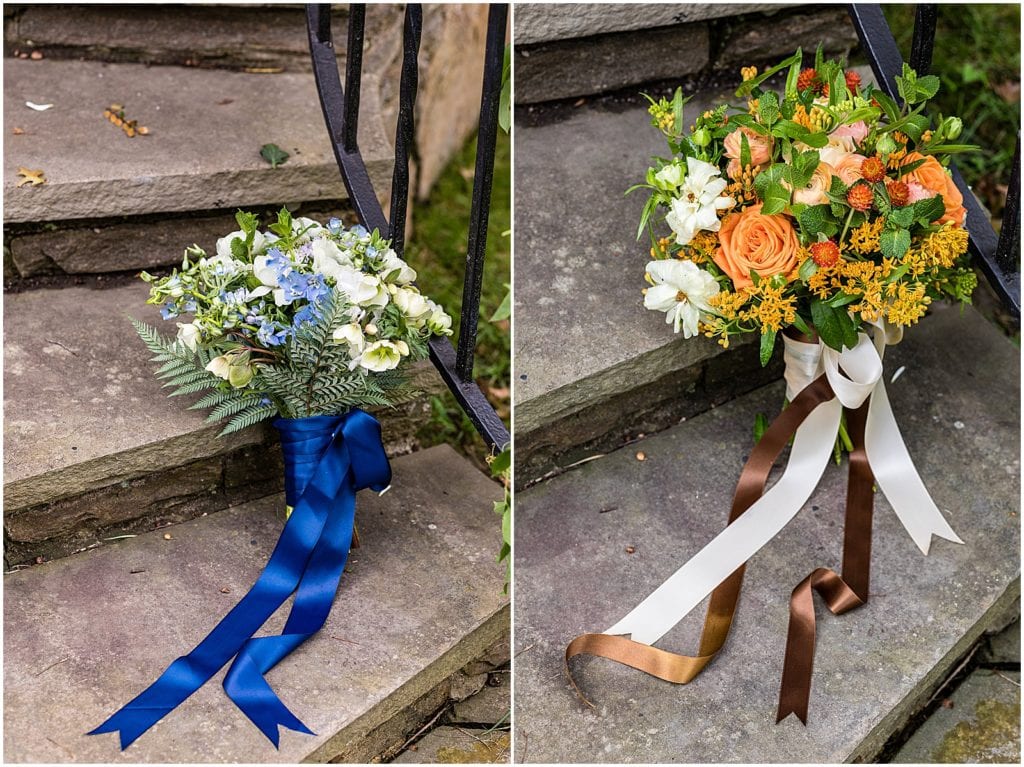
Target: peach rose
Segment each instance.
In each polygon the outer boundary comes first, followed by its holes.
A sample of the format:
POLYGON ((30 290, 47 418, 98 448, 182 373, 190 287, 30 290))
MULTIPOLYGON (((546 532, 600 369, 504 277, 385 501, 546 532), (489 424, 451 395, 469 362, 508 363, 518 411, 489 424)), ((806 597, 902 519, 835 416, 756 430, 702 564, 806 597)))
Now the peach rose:
POLYGON ((783 214, 761 215, 762 204, 757 204, 737 213, 730 214, 722 222, 719 234, 720 246, 714 258, 715 263, 730 277, 737 289, 751 287, 753 283, 749 275, 751 270, 764 277, 780 274, 788 276, 798 268, 799 243, 796 232, 789 218, 783 214))
POLYGON ((828 202, 827 192, 830 187, 832 177, 837 174, 835 170, 830 164, 820 161, 809 182, 806 186, 794 191, 793 196, 793 202, 814 205, 824 204, 828 202))
POLYGON ((922 160, 925 162, 915 169, 903 175, 903 179, 909 184, 913 182, 919 184, 928 192, 941 195, 945 206, 945 214, 937 221, 941 224, 951 222, 958 227, 963 227, 966 215, 966 210, 963 204, 963 196, 943 167, 933 156, 925 156, 917 152, 909 152, 901 163, 905 165, 922 160))
POLYGON ((858 144, 864 139, 869 131, 867 124, 863 121, 859 121, 851 124, 845 124, 836 129, 829 134, 829 143, 836 146, 842 146, 847 152, 852 152, 856 149, 858 144))
POLYGON ((842 147, 827 146, 818 151, 820 159, 832 166, 835 175, 839 176, 843 183, 849 186, 862 178, 861 166, 866 157, 862 155, 845 151, 842 147))
POLYGON ((764 136, 747 127, 741 127, 726 136, 723 143, 727 157, 736 161, 738 166, 742 149, 741 132, 747 136, 752 166, 760 166, 770 161, 772 149, 772 140, 770 136, 764 136))

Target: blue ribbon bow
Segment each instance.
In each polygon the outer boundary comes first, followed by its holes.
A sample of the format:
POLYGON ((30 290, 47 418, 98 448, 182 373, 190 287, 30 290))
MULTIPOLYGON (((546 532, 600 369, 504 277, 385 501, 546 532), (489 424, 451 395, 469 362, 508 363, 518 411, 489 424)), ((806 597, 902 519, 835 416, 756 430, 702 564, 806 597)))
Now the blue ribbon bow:
POLYGON ((274 420, 274 426, 280 431, 285 463, 286 500, 294 509, 267 564, 252 588, 202 642, 187 655, 176 659, 155 682, 88 735, 119 731, 122 751, 206 682, 234 657, 223 683, 226 694, 276 746, 280 743, 278 725, 309 734, 313 734, 279 699, 262 676, 322 627, 330 611, 347 558, 353 534, 356 491, 368 487, 381 491, 390 484, 391 470, 382 443, 379 423, 366 412, 355 409, 344 415, 274 420), (253 638, 254 634, 293 592, 297 595, 281 635, 253 638))

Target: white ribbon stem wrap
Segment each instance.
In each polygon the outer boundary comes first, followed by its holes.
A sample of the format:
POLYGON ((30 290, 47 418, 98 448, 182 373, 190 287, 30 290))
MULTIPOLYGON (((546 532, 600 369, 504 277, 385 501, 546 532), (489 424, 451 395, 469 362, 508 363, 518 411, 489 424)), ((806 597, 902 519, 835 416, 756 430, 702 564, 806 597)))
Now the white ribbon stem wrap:
POLYGON ((891 409, 882 378, 884 347, 902 340, 901 329, 878 322, 873 340, 862 332, 856 347, 837 352, 821 343, 805 343, 785 337, 785 379, 790 400, 824 372, 837 397, 816 407, 796 432, 789 460, 782 476, 757 502, 666 580, 638 606, 604 633, 615 635, 630 634, 634 641, 653 645, 737 569, 779 533, 811 497, 832 455, 844 406, 856 410, 871 396, 865 434, 865 448, 876 482, 916 545, 927 555, 932 534, 962 544, 931 499, 910 458, 891 409))

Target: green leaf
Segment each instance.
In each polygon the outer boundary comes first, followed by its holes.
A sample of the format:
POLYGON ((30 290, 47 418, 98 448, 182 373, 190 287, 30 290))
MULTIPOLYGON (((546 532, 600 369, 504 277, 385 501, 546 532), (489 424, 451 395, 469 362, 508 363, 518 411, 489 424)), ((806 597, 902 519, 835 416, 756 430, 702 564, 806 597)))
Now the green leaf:
POLYGON ((795 189, 806 186, 810 181, 820 162, 818 151, 813 151, 803 152, 795 155, 791 164, 791 182, 795 189))
POLYGON ((762 123, 770 127, 779 119, 780 115, 779 103, 778 98, 775 93, 770 91, 761 95, 758 100, 758 112, 761 118, 762 123))
POLYGON ((802 53, 799 48, 794 54, 778 64, 766 70, 758 76, 741 84, 735 93, 736 97, 744 97, 750 95, 754 88, 758 86, 778 72, 795 64, 798 66, 802 58, 802 53))
POLYGON ((816 240, 819 233, 824 234, 828 237, 834 236, 838 231, 838 221, 832 213, 830 205, 825 204, 808 206, 800 212, 798 219, 802 232, 812 240, 816 240))
POLYGON ((806 258, 800 266, 798 273, 800 279, 805 282, 818 271, 818 267, 812 258, 806 258))
POLYGON ((507 284, 505 286, 507 290, 505 295, 500 305, 491 317, 489 321, 493 323, 508 319, 511 317, 511 286, 507 284))
POLYGON ((801 140, 807 145, 814 148, 824 148, 828 143, 828 135, 824 133, 809 133, 801 140))
POLYGON ((741 131, 740 134, 741 143, 740 160, 740 167, 745 168, 752 165, 750 148, 747 135, 741 131))
POLYGON ((917 78, 915 91, 916 101, 925 101, 934 97, 937 93, 941 84, 939 77, 934 75, 928 75, 917 78))
POLYGON ((851 295, 840 292, 838 293, 827 301, 828 305, 834 308, 845 306, 859 300, 859 296, 855 295, 851 295))
POLYGON ((760 350, 760 362, 762 367, 766 367, 771 359, 777 334, 775 330, 761 333, 760 350))
POLYGON ((511 450, 505 449, 496 455, 490 465, 491 474, 495 477, 500 477, 509 470, 511 463, 511 450))
POLYGON ((272 168, 276 168, 287 160, 291 156, 274 143, 264 144, 260 149, 260 154, 262 158, 270 164, 272 168))
POLYGON ((940 218, 945 213, 945 205, 941 196, 937 195, 933 197, 920 200, 913 204, 913 215, 914 219, 926 225, 940 218))
POLYGON ((766 416, 762 413, 758 413, 755 418, 754 428, 753 429, 754 443, 758 444, 769 427, 769 422, 766 416))
POLYGON ((879 89, 874 89, 871 93, 871 97, 880 104, 890 124, 897 122, 900 118, 900 109, 894 100, 885 93, 879 89))
POLYGON ((906 229, 890 229, 886 228, 881 234, 880 239, 880 248, 884 256, 893 259, 900 259, 909 249, 911 241, 910 234, 906 229))
POLYGON ((916 206, 908 206, 902 207, 892 208, 888 216, 887 221, 889 225, 897 228, 908 229, 913 223, 916 217, 916 206))
POLYGON ((824 343, 837 351, 842 351, 844 340, 844 332, 836 310, 819 299, 814 299, 811 303, 811 309, 812 321, 816 330, 824 343))

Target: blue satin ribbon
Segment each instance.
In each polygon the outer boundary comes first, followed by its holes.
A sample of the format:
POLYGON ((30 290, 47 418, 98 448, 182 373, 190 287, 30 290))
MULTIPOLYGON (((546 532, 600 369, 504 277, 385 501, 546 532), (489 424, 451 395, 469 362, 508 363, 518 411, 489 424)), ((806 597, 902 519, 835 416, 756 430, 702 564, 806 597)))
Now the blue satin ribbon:
POLYGON ((88 735, 119 731, 122 751, 204 684, 234 657, 223 683, 226 694, 275 745, 279 744, 279 726, 313 734, 277 697, 263 675, 322 627, 331 609, 352 540, 356 491, 368 487, 381 491, 389 485, 392 473, 383 448, 379 423, 368 414, 356 408, 343 416, 319 416, 297 419, 275 419, 285 459, 286 501, 294 507, 267 565, 251 589, 201 643, 187 655, 176 659, 152 685, 88 735), (252 636, 294 592, 296 597, 281 635, 256 638, 252 636))

